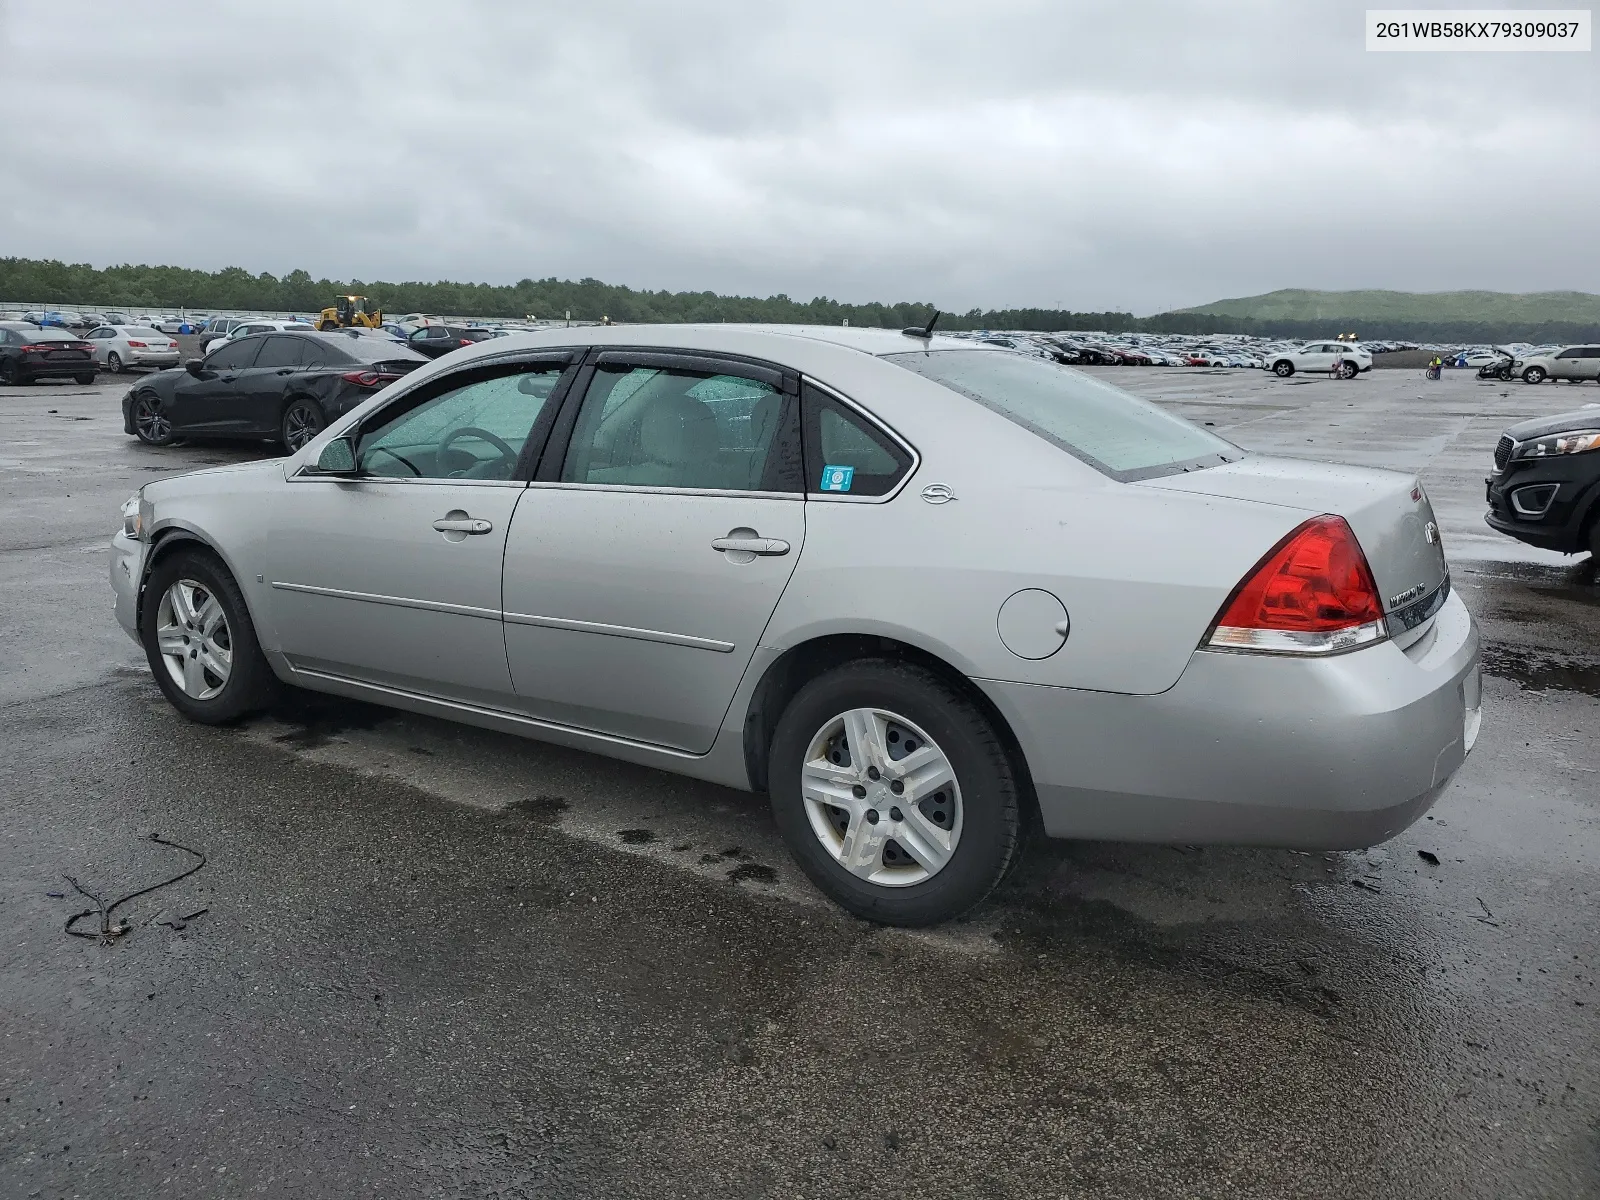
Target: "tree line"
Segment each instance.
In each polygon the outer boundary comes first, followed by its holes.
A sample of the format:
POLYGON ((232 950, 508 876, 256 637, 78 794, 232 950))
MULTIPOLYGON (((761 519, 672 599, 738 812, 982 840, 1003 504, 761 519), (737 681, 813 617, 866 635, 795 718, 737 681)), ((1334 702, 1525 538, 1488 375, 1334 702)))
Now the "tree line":
MULTIPOLYGON (((101 268, 84 263, 0 257, 0 299, 59 307, 102 306, 137 309, 235 309, 305 313, 320 310, 342 294, 367 294, 389 314, 420 312, 477 317, 608 319, 618 322, 744 322, 901 328, 926 325, 936 308, 929 302, 852 304, 820 296, 804 302, 781 294, 764 298, 720 295, 716 293, 637 290, 596 280, 523 279, 505 287, 481 283, 315 279, 300 268, 279 277, 232 267, 213 272, 171 266, 123 265, 101 268)), ((1600 341, 1600 325, 1569 321, 1520 326, 1494 321, 1385 321, 1366 327, 1323 320, 1266 320, 1169 312, 1141 318, 1125 312, 1084 312, 1039 308, 974 310, 940 316, 939 328, 947 330, 997 329, 1044 332, 1066 330, 1195 334, 1230 333, 1309 339, 1353 330, 1363 337, 1462 342, 1547 341, 1600 341)))

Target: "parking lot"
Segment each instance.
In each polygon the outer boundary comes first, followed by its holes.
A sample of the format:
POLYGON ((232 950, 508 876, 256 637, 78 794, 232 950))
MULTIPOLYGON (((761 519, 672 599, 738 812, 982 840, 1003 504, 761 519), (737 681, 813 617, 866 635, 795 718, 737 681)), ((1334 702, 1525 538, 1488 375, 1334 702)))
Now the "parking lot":
POLYGON ((1089 368, 1254 450, 1421 472, 1441 524, 1455 582, 1484 635, 1484 727, 1478 746, 1432 815, 1388 844, 1356 854, 1056 842, 1038 846, 998 895, 961 923, 910 934, 843 917, 793 868, 761 799, 574 752, 367 706, 306 696, 236 730, 188 725, 164 702, 111 612, 105 550, 121 502, 146 480, 263 454, 261 445, 143 446, 122 433, 119 380, 0 389, 0 610, 3 623, 0 884, 0 1196, 297 1195, 1572 1197, 1600 1194, 1600 589, 1594 565, 1524 548, 1483 526, 1483 477, 1504 424, 1600 400, 1599 389, 1478 382, 1469 372, 1376 371, 1350 382, 1254 371, 1089 368), (127 906, 135 930, 114 947, 62 935, 81 903, 62 876, 118 896, 187 866, 151 832, 207 853, 203 871, 127 906))

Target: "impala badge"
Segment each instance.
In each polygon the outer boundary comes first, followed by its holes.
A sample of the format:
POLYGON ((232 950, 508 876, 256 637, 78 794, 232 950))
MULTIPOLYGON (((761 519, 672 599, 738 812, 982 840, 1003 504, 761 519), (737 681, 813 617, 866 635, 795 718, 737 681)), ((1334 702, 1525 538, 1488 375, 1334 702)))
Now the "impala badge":
POLYGON ((1411 601, 1423 595, 1426 590, 1425 585, 1419 584, 1389 598, 1389 606, 1391 610, 1399 608, 1411 601))
POLYGON ((927 503, 941 505, 957 498, 949 486, 942 483, 932 483, 921 490, 921 496, 927 503))

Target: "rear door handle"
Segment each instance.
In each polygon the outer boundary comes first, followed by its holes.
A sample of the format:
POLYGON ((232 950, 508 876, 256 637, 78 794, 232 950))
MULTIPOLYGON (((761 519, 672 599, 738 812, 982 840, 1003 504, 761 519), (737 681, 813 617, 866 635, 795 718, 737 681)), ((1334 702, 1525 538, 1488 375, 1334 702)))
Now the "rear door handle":
POLYGON ((773 555, 780 556, 788 553, 791 545, 786 541, 780 539, 757 537, 721 537, 713 540, 711 544, 714 550, 722 552, 740 552, 761 555, 773 555))
POLYGON ((492 531, 492 523, 485 519, 463 518, 441 518, 434 521, 432 527, 441 533, 454 532, 477 535, 487 534, 492 531))

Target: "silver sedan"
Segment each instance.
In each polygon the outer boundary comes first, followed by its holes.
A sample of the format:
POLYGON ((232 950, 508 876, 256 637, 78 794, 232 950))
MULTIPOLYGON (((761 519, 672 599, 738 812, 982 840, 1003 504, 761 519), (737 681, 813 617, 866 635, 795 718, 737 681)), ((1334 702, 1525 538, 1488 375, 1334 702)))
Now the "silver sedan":
POLYGON ((775 819, 799 864, 826 894, 864 918, 910 925, 946 920, 984 898, 1004 876, 1030 823, 1054 837, 1360 848, 1393 836, 1431 806, 1474 744, 1481 714, 1477 632, 1451 585, 1429 500, 1412 476, 1254 455, 1085 374, 1012 351, 908 331, 686 326, 560 329, 493 340, 431 362, 344 416, 294 456, 149 483, 125 505, 110 564, 117 612, 173 706, 196 722, 225 723, 259 708, 289 684, 534 737, 770 795, 775 819))
POLYGON ((83 335, 94 346, 93 357, 98 366, 111 373, 120 373, 130 367, 143 366, 165 368, 177 366, 180 358, 178 343, 169 336, 154 329, 135 326, 101 325, 83 335))

